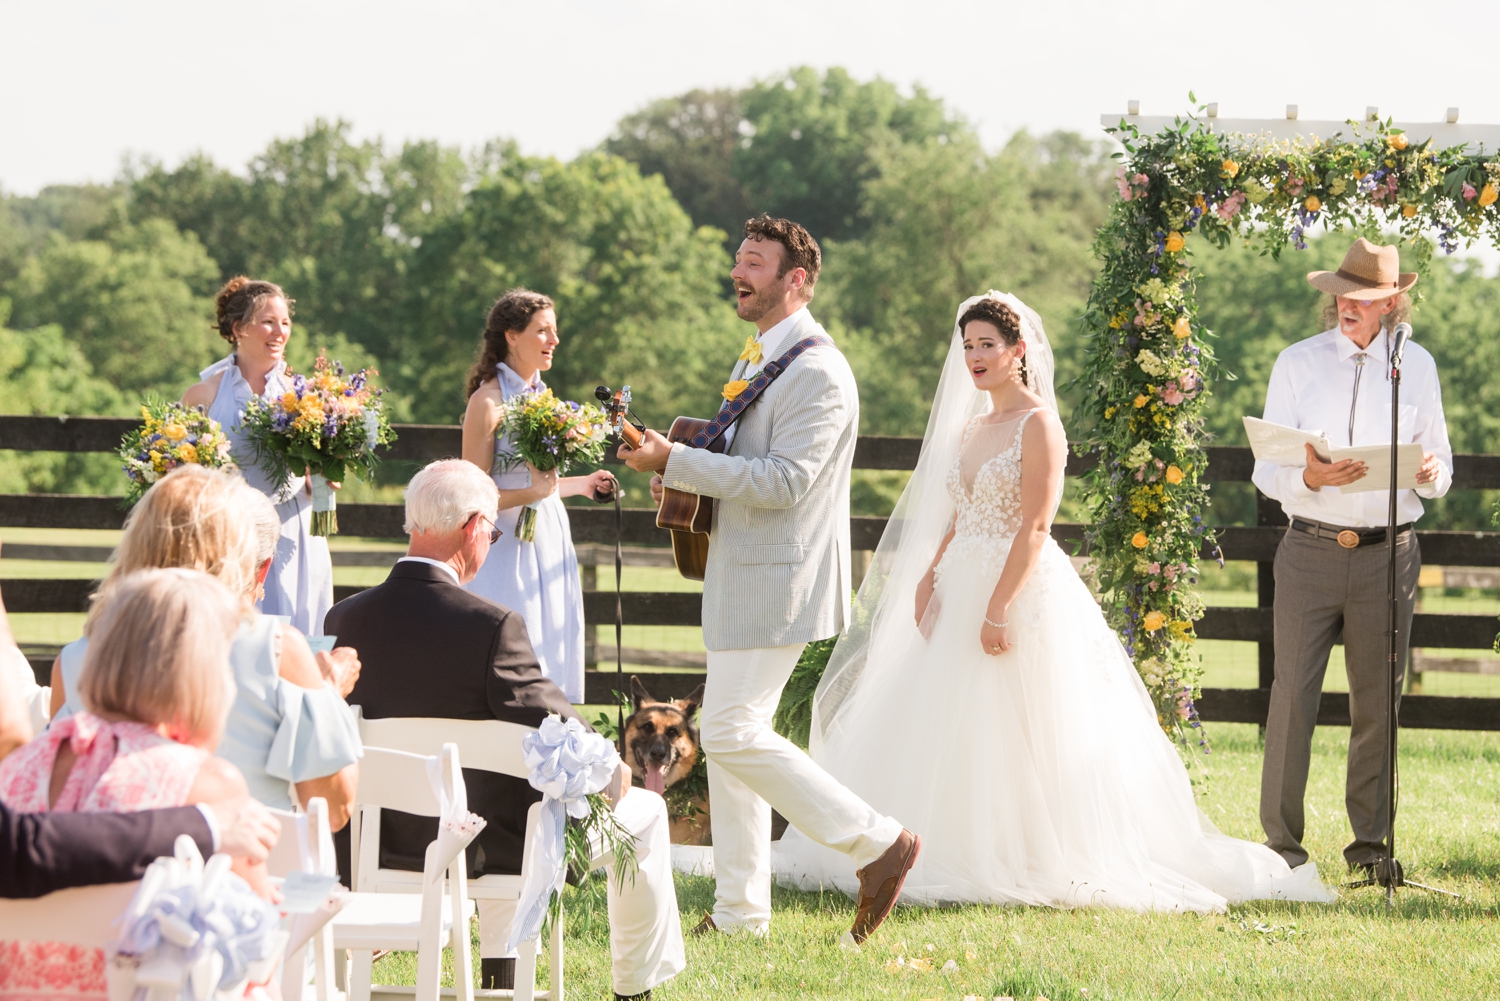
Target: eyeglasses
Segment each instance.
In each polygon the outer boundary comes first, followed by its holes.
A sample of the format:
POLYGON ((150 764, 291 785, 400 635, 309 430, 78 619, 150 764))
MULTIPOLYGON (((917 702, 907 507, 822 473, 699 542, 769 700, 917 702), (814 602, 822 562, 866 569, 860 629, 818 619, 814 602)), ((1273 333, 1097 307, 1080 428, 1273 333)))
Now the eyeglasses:
POLYGON ((491 526, 488 535, 488 541, 492 546, 501 538, 503 534, 502 530, 496 527, 492 519, 481 514, 476 514, 475 517, 486 522, 491 526))

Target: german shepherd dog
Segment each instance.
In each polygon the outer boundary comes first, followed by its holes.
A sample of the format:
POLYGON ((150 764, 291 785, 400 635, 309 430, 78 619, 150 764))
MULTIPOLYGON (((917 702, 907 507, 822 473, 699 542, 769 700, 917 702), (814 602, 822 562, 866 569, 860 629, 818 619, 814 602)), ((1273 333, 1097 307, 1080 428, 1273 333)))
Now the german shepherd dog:
POLYGON ((624 722, 625 758, 636 778, 647 789, 659 794, 688 775, 700 753, 699 734, 692 717, 703 700, 704 686, 700 684, 687 698, 666 702, 655 701, 637 677, 631 676, 633 713, 624 722))

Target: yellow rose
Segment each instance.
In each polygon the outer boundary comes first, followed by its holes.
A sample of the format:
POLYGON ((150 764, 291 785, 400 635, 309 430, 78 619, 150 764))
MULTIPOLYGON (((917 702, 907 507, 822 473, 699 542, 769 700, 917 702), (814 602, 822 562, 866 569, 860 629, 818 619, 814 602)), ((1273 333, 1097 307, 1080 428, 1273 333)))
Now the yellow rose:
POLYGON ((1418 207, 1414 204, 1407 203, 1402 206, 1402 215, 1407 219, 1415 217, 1418 211, 1418 207))
POLYGON ((1319 211, 1321 207, 1321 201, 1315 196, 1309 196, 1304 203, 1305 208, 1311 212, 1319 211))
POLYGON ((1144 395, 1138 395, 1133 402, 1134 407, 1138 409, 1144 407, 1148 401, 1148 397, 1144 395))
POLYGON ((1184 475, 1183 471, 1175 465, 1169 465, 1165 471, 1165 478, 1168 483, 1174 485, 1180 484, 1183 481, 1184 475))
POLYGON ((1240 165, 1235 161, 1231 159, 1227 159, 1222 162, 1221 169, 1222 175, 1229 178, 1236 177, 1240 169, 1240 165))
POLYGON ((289 410, 294 410, 298 409, 299 401, 295 392, 289 391, 282 395, 280 402, 283 407, 289 410))
POLYGON ((722 395, 725 400, 732 400, 736 398, 748 387, 749 383, 747 380, 733 380, 723 385, 722 395))
POLYGON ((1160 611, 1150 611, 1145 617, 1143 621, 1143 625, 1148 632, 1154 632, 1160 630, 1165 625, 1165 617, 1160 611))
POLYGON ((1398 150, 1403 150, 1408 147, 1409 141, 1405 134, 1398 133, 1387 138, 1388 145, 1393 149, 1398 150))
POLYGON ((1496 202, 1497 198, 1500 198, 1500 194, 1493 183, 1487 183, 1481 190, 1478 200, 1481 207, 1487 207, 1496 202))
POLYGON ((1185 247, 1185 240, 1182 234, 1178 231, 1173 230, 1169 233, 1165 240, 1165 250, 1170 253, 1180 252, 1185 247))
POLYGON ((187 437, 188 432, 183 426, 177 423, 166 424, 162 429, 162 433, 165 437, 174 442, 178 442, 187 437))
POLYGON ((1186 315, 1182 315, 1174 322, 1173 332, 1178 339, 1188 339, 1191 335, 1191 328, 1189 319, 1186 315))
POLYGON ((1138 549, 1144 549, 1149 543, 1149 539, 1144 532, 1139 531, 1131 538, 1131 544, 1138 549))
POLYGON ((199 457, 196 449, 194 445, 190 443, 184 443, 178 447, 177 453, 179 458, 186 462, 193 463, 199 462, 199 457))

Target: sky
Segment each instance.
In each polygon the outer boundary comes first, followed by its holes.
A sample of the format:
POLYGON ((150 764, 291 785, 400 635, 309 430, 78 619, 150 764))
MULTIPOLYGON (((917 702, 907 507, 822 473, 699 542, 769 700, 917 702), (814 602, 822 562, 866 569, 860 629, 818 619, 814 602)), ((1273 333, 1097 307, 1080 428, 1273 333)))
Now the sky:
POLYGON ((1128 99, 1140 99, 1145 115, 1186 112, 1190 88, 1228 117, 1282 117, 1286 103, 1297 103, 1303 120, 1360 117, 1371 104, 1403 121, 1437 121, 1455 104, 1464 122, 1500 123, 1500 88, 1493 86, 1493 41, 1500 26, 1500 4, 1368 0, 1357 5, 1316 0, 1246 4, 1151 2, 974 3, 957 0, 717 3, 710 0, 552 0, 542 3, 361 0, 304 0, 230 4, 163 0, 0 0, 0 191, 31 195, 47 184, 111 180, 127 155, 174 163, 197 151, 238 170, 273 138, 297 135, 315 118, 348 119, 359 137, 438 140, 471 148, 495 137, 514 138, 526 153, 568 158, 605 140, 619 118, 652 100, 696 87, 741 86, 797 65, 844 66, 860 79, 878 75, 907 88, 919 83, 977 125, 992 149, 1017 130, 1069 129, 1101 138, 1100 113, 1123 114, 1128 99))

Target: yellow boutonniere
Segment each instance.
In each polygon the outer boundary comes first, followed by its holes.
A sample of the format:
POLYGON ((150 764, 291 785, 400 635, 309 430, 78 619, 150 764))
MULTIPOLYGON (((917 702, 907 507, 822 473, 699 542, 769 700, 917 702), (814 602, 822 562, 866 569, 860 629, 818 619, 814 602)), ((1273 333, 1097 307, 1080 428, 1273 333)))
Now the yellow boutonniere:
POLYGON ((762 361, 763 355, 762 348, 760 344, 753 335, 748 337, 744 348, 738 358, 751 364, 758 364, 762 361))
POLYGON ((724 384, 722 395, 725 400, 732 400, 738 397, 749 385, 748 380, 733 380, 724 384))

